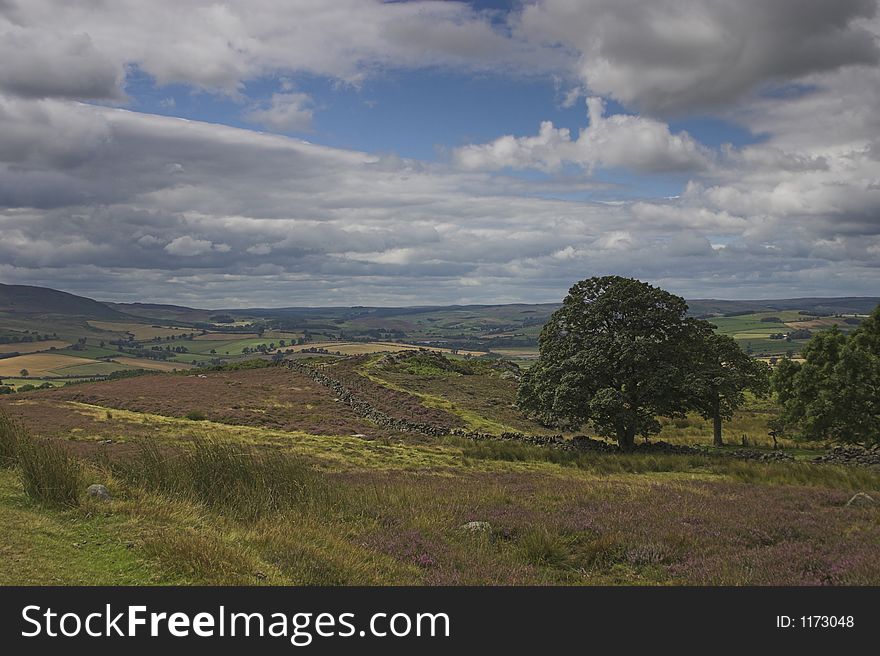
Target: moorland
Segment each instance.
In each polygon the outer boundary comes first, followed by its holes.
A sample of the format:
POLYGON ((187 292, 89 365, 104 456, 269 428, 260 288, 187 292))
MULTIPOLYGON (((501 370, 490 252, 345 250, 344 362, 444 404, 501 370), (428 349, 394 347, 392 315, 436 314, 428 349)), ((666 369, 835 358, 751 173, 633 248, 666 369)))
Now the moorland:
MULTIPOLYGON (((726 446, 712 446, 711 422, 695 414, 663 420, 659 435, 622 454, 588 431, 575 449, 580 434, 542 426, 516 406, 517 381, 535 359, 537 333, 556 305, 438 308, 353 308, 216 311, 143 304, 106 304, 49 290, 0 286, 0 378, 11 392, 0 397, 0 584, 806 584, 876 584, 880 581, 880 513, 858 493, 880 500, 879 468, 820 462, 830 443, 770 437, 767 424, 780 412, 772 398, 750 397, 725 425, 726 446), (562 439, 563 448, 541 442, 562 439)), ((706 317, 757 357, 796 357, 810 332, 832 325, 851 331, 880 299, 803 299, 788 301, 691 301, 691 313, 706 317)))

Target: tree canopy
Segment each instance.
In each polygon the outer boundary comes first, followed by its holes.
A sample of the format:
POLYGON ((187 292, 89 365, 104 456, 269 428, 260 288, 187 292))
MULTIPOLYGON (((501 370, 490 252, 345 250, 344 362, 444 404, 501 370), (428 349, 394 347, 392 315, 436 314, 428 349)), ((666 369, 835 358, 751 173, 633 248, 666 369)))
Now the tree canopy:
POLYGON ((752 358, 742 350, 732 337, 715 333, 711 324, 700 322, 695 326, 696 331, 689 356, 692 362, 688 392, 692 408, 704 418, 713 420, 713 442, 715 446, 722 446, 722 420, 730 419, 745 400, 745 391, 749 390, 761 397, 769 391, 769 365, 752 358))
POLYGON ((636 435, 648 436, 661 430, 657 417, 678 417, 693 409, 716 422, 716 440, 720 440, 720 421, 729 417, 742 402, 746 388, 761 393, 766 390, 766 367, 746 356, 732 338, 716 335, 711 324, 687 316, 688 305, 682 298, 638 280, 612 276, 590 278, 575 284, 540 333, 538 361, 523 375, 518 392, 518 406, 547 425, 576 429, 589 422, 600 435, 616 438, 621 448, 631 449, 636 435))
POLYGON ((806 439, 820 439, 849 443, 880 443, 880 305, 848 336, 835 327, 815 335, 802 352, 803 362, 784 360, 779 363, 773 376, 773 385, 782 407, 781 423, 784 429, 806 439))
POLYGON ((688 408, 687 384, 688 380, 688 347, 695 330, 695 320, 686 318, 687 306, 683 299, 641 281, 614 276, 589 278, 574 285, 558 310, 551 317, 542 330, 539 341, 539 360, 522 377, 518 395, 519 406, 546 424, 577 428, 590 421, 599 434, 615 437, 622 448, 632 448, 636 434, 647 436, 660 430, 656 416, 681 416, 688 408))

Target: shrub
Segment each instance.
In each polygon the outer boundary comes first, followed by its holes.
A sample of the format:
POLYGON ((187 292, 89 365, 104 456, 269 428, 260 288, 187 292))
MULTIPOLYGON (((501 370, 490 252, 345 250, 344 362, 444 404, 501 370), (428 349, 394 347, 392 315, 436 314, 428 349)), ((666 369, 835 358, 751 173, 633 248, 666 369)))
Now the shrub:
POLYGON ((185 418, 194 421, 204 421, 208 418, 205 413, 199 410, 192 410, 185 415, 185 418))
POLYGON ((558 533, 554 532, 543 526, 536 526, 528 529, 519 539, 519 546, 526 560, 532 564, 554 567, 562 567, 566 565, 570 555, 570 542, 564 537, 558 533))

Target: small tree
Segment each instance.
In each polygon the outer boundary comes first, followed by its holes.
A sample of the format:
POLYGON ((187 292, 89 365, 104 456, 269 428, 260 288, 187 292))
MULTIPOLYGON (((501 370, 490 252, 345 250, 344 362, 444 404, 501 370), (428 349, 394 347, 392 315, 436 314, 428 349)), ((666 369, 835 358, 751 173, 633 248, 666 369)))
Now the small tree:
POLYGON ((25 378, 28 377, 29 377, 29 370, 25 368, 24 368, 20 370, 20 376, 25 378))
POLYGON ((661 430, 655 416, 682 416, 688 407, 688 352, 696 331, 696 321, 686 318, 687 305, 683 299, 641 281, 606 275, 582 281, 572 287, 561 308, 552 315, 539 336, 539 359, 522 377, 518 392, 518 406, 545 424, 577 428, 590 421, 598 433, 615 438, 622 449, 632 449, 636 435, 648 436, 661 430))
POLYGON ((741 349, 733 338, 715 333, 711 324, 701 322, 697 326, 697 337, 694 341, 691 356, 693 360, 690 388, 691 405, 703 418, 713 420, 713 442, 715 446, 723 446, 722 431, 722 420, 730 419, 745 400, 745 391, 750 390, 758 396, 764 396, 769 390, 769 366, 758 360, 753 359, 741 349))

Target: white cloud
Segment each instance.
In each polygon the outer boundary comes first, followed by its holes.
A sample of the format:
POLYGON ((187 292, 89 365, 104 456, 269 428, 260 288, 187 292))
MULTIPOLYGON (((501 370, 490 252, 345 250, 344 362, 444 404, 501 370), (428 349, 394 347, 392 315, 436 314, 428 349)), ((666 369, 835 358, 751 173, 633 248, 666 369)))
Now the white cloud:
POLYGON ((199 255, 210 252, 213 248, 213 243, 208 240, 198 239, 185 235, 174 239, 165 246, 164 250, 172 255, 178 256, 189 257, 199 255))
POLYGON ((472 70, 545 71, 563 61, 557 52, 508 37, 502 26, 495 26, 490 15, 461 2, 431 2, 386 3, 379 0, 231 0, 227 2, 156 0, 148 4, 134 0, 115 0, 96 9, 91 3, 32 0, 15 4, 3 3, 0 10, 0 90, 29 97, 120 98, 124 67, 134 65, 155 78, 159 84, 181 83, 232 94, 240 93, 243 82, 264 76, 302 73, 325 76, 356 84, 378 69, 441 66, 472 70))
MULTIPOLYGON (((634 0, 532 3, 508 27, 460 3, 267 2, 144 4, 118 0, 97 13, 86 4, 34 1, 0 6, 0 69, 0 280, 61 287, 99 297, 142 301, 145 287, 156 301, 222 306, 538 301, 560 298, 572 281, 596 274, 617 273, 640 277, 687 295, 741 297, 876 293, 880 279, 880 69, 870 63, 879 30, 872 2, 665 0, 638 3, 634 0), (242 82, 271 74, 305 72, 355 83, 386 68, 446 66, 465 71, 550 72, 571 90, 563 102, 602 93, 653 113, 708 109, 762 137, 755 145, 711 151, 656 118, 625 113, 606 116, 596 95, 589 99, 589 124, 576 135, 547 121, 534 136, 509 136, 454 151, 456 167, 314 145, 283 136, 71 102, 65 98, 121 100, 125 67, 133 65, 166 81, 241 94, 242 82), (619 188, 567 173, 568 167, 689 172, 692 178, 680 195, 652 200, 644 189, 619 188), (491 172, 501 168, 535 168, 555 173, 539 181, 491 172), (789 91, 754 95, 768 81, 789 91)), ((281 81, 282 93, 262 108, 261 123, 276 131, 301 130, 312 108, 290 80, 281 81)))
POLYGON ((245 119, 250 122, 265 126, 280 132, 294 131, 299 132, 309 131, 312 126, 313 115, 312 100, 308 94, 300 93, 274 93, 267 106, 253 108, 245 113, 245 119))
POLYGON ((547 196, 565 192, 565 183, 516 181, 412 161, 323 147, 294 139, 216 125, 57 101, 6 101, 0 124, 0 279, 49 285, 107 298, 142 300, 146 285, 156 300, 222 306, 538 301, 559 298, 573 281, 594 274, 619 273, 651 280, 681 293, 705 296, 783 296, 834 293, 868 294, 876 290, 878 234, 875 209, 880 206, 868 181, 880 178, 867 150, 861 160, 826 158, 828 165, 800 182, 801 193, 819 187, 805 209, 818 208, 807 219, 798 203, 762 204, 801 173, 758 168, 762 158, 724 162, 676 199, 609 203, 557 200, 547 196), (847 177, 846 161, 860 165, 860 175, 847 177), (16 145, 21 134, 31 135, 29 150, 16 145))
POLYGON ((708 168, 711 161, 711 154, 685 132, 673 134, 665 123, 649 118, 620 114, 605 117, 602 99, 591 97, 586 100, 590 124, 573 140, 567 128, 555 128, 550 121, 542 122, 538 135, 531 137, 503 136, 488 144, 470 145, 457 149, 453 155, 456 164, 467 170, 512 168, 517 169, 534 168, 551 171, 558 170, 564 163, 572 163, 588 169, 595 167, 622 167, 644 172, 692 171, 708 168))
POLYGON ((581 57, 575 71, 593 93, 614 98, 630 106, 657 113, 718 109, 767 84, 794 80, 813 73, 835 70, 853 64, 877 64, 880 48, 864 20, 876 15, 877 0, 650 0, 545 0, 527 5, 517 25, 517 33, 525 40, 572 49, 581 57))

